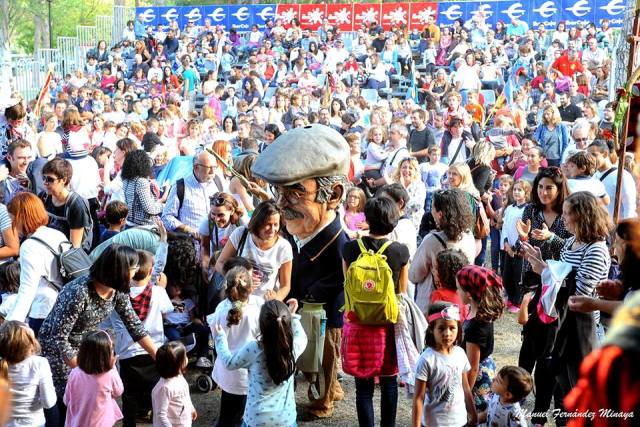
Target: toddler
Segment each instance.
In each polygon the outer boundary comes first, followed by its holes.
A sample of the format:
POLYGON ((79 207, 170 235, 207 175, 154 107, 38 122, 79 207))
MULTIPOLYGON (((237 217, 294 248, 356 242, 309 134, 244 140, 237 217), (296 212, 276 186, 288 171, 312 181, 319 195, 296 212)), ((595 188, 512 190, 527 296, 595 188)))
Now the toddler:
POLYGON ((109 202, 105 210, 105 220, 107 224, 107 228, 102 233, 100 237, 100 243, 104 242, 117 234, 122 230, 126 223, 126 219, 128 215, 129 211, 127 204, 121 201, 115 200, 109 202))
POLYGON ((491 387, 493 394, 489 402, 488 408, 486 412, 479 415, 479 421, 485 421, 487 426, 506 427, 526 427, 529 425, 519 403, 530 393, 533 387, 533 381, 531 376, 524 368, 513 366, 505 366, 498 372, 493 381, 491 387))
POLYGON ((187 350, 181 342, 173 341, 163 345, 156 351, 156 368, 161 378, 152 390, 153 420, 153 426, 190 427, 197 418, 197 413, 190 399, 189 386, 183 375, 188 365, 187 350))
POLYGON ((63 400, 67 408, 65 426, 70 427, 80 427, 89 425, 97 427, 111 427, 122 418, 122 413, 115 399, 122 395, 124 388, 118 372, 115 367, 116 358, 113 343, 109 334, 103 330, 87 332, 83 337, 77 356, 77 367, 72 369, 66 387, 63 400))

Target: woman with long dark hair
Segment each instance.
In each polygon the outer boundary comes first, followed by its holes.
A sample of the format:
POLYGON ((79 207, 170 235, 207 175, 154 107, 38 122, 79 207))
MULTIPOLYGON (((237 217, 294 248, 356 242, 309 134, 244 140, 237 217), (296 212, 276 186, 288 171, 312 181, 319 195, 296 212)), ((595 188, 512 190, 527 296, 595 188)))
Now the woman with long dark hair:
POLYGON ((128 226, 149 225, 153 225, 154 219, 159 217, 163 209, 163 205, 157 199, 157 195, 153 192, 150 179, 153 175, 151 160, 148 155, 144 150, 136 150, 127 154, 122 165, 121 175, 125 199, 129 209, 127 220, 128 226))
MULTIPOLYGON (((541 168, 532 185, 531 201, 525 208, 521 219, 516 224, 520 240, 514 245, 514 250, 521 253, 522 242, 526 242, 533 247, 539 248, 542 259, 559 259, 561 251, 567 238, 571 237, 571 233, 566 229, 562 213, 566 180, 558 167, 541 168)), ((550 355, 549 340, 554 341, 549 337, 550 331, 548 325, 539 319, 536 308, 542 291, 540 275, 531 269, 531 264, 525 259, 523 263, 522 284, 523 292, 535 292, 529 304, 530 317, 523 329, 523 342, 520 352, 518 365, 531 373, 535 369, 534 381, 536 385, 535 412, 542 413, 549 409, 553 392, 553 383, 548 380, 552 375, 548 360, 550 355)), ((532 423, 544 423, 546 417, 534 417, 532 423)))
POLYGON ((289 293, 291 285, 292 255, 291 244, 279 234, 282 225, 281 212, 274 202, 267 201, 259 204, 256 208, 247 226, 239 227, 232 233, 216 263, 216 270, 223 275, 225 262, 230 258, 237 255, 249 259, 253 265, 254 282, 256 286, 253 294, 268 299, 284 300, 289 293))

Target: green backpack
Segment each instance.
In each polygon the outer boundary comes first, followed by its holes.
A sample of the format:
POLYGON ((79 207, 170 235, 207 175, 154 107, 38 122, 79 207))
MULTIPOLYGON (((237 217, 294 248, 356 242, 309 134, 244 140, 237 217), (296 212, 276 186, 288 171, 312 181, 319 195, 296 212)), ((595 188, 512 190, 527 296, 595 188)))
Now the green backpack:
POLYGON ((373 325, 394 324, 397 320, 399 310, 393 281, 392 272, 383 253, 392 242, 387 240, 377 252, 366 249, 361 239, 357 239, 361 253, 356 261, 350 264, 346 274, 344 287, 345 299, 345 309, 347 313, 352 312, 356 315, 358 324, 373 325))

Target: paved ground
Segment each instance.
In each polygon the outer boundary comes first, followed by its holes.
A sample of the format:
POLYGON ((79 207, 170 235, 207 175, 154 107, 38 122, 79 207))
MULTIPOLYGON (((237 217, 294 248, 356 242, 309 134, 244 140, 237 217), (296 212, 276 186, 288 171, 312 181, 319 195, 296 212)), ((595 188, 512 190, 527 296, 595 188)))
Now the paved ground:
MULTIPOLYGON (((521 341, 521 328, 516 321, 516 314, 505 313, 503 317, 495 323, 495 335, 496 339, 494 357, 498 368, 507 364, 516 365, 521 341)), ((298 425, 302 427, 330 426, 335 427, 352 427, 357 425, 357 420, 355 404, 355 388, 353 378, 346 376, 343 383, 345 394, 345 400, 336 404, 336 410, 333 417, 329 419, 312 421, 312 422, 299 421, 298 425)), ((193 426, 212 426, 217 416, 220 395, 218 390, 205 394, 199 393, 192 388, 192 399, 200 417, 193 426)), ((397 427, 410 426, 411 408, 411 400, 405 396, 404 389, 400 389, 397 416, 397 427)), ((297 389, 298 414, 302 412, 303 406, 308 400, 306 396, 306 383, 299 382, 297 389)), ((197 372, 190 370, 189 380, 192 385, 197 372)), ((375 401, 375 407, 379 409, 379 400, 375 401)))

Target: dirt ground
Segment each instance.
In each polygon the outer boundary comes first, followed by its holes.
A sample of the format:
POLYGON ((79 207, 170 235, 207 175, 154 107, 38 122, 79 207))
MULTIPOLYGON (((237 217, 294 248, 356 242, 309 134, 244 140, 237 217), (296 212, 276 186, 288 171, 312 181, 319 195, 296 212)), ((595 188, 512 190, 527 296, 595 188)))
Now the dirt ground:
MULTIPOLYGON (((342 384, 345 392, 345 399, 337 403, 334 415, 329 419, 310 421, 302 421, 301 416, 304 410, 304 406, 308 401, 306 394, 307 384, 300 375, 296 392, 298 407, 298 426, 305 427, 330 426, 335 427, 352 427, 357 425, 355 401, 355 385, 352 377, 345 376, 342 384)), ((521 327, 517 323, 515 314, 506 312, 495 324, 495 348, 493 356, 498 368, 507 364, 516 365, 521 341, 521 327)), ((191 398, 200 416, 193 426, 213 426, 219 409, 220 390, 218 390, 204 394, 198 392, 193 385, 198 372, 190 369, 189 381, 192 386, 191 398)), ((410 426, 411 408, 412 401, 407 397, 402 387, 399 394, 397 416, 397 427, 410 426)), ((376 399, 374 405, 378 415, 379 399, 376 399)), ((526 406, 531 407, 531 395, 526 406)))

